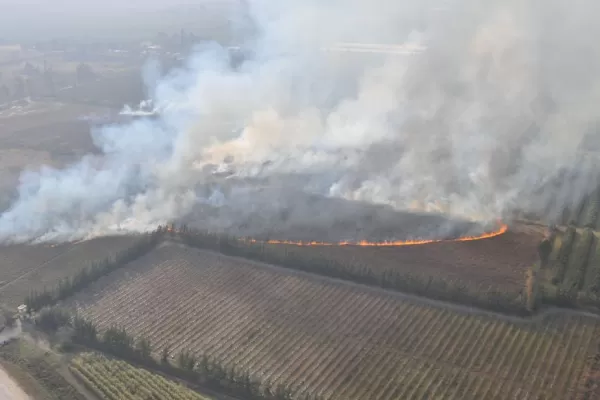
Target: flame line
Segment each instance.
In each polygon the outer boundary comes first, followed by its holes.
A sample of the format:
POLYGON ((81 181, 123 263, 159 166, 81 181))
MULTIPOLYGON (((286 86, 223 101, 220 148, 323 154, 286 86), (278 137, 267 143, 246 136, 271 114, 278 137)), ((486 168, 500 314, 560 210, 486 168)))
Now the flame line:
POLYGON ((502 235, 508 230, 508 226, 500 222, 500 226, 496 231, 490 232, 477 236, 470 236, 453 239, 419 240, 397 241, 372 242, 366 241, 352 242, 348 241, 336 242, 324 242, 312 241, 308 242, 300 241, 272 240, 263 241, 254 239, 245 239, 245 241, 252 243, 280 244, 300 246, 354 246, 377 247, 389 247, 410 246, 437 243, 452 242, 460 242, 473 241, 492 238, 502 235))

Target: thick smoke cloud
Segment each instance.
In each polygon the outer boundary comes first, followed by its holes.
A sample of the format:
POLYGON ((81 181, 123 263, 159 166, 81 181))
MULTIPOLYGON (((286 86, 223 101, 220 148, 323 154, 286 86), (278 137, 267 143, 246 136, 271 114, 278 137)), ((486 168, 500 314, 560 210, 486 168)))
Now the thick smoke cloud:
POLYGON ((90 155, 68 168, 23 172, 17 201, 0 218, 0 240, 67 239, 125 231, 140 231, 171 220, 185 219, 219 231, 272 226, 276 223, 326 224, 334 220, 337 206, 325 212, 307 207, 305 193, 385 205, 392 208, 442 212, 486 221, 509 216, 517 209, 548 213, 547 218, 557 217, 563 205, 577 201, 599 179, 595 150, 600 148, 597 126, 600 91, 599 3, 593 1, 525 0, 458 0, 441 2, 338 0, 250 0, 247 5, 257 34, 243 42, 253 55, 239 67, 232 68, 227 50, 213 44, 199 47, 185 68, 157 80, 152 66, 145 71, 151 99, 137 115, 152 114, 125 125, 107 126, 92 133, 102 155, 90 155), (351 42, 388 44, 379 52, 336 52, 323 50, 351 42), (427 49, 406 57, 396 46, 403 43, 427 49), (570 185, 557 193, 554 182, 564 177, 570 185))

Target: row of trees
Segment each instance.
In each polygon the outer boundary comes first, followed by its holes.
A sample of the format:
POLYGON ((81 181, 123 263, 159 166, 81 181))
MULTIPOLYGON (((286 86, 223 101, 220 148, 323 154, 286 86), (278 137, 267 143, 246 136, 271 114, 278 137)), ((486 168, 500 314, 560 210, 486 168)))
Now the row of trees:
POLYGON ((271 246, 235 237, 204 232, 195 230, 183 226, 179 229, 173 229, 172 233, 189 246, 217 251, 227 255, 237 256, 308 272, 398 291, 420 295, 439 300, 464 304, 503 313, 517 315, 527 315, 531 312, 527 307, 525 289, 519 293, 509 293, 498 290, 490 286, 478 286, 468 285, 463 282, 436 277, 413 274, 397 270, 387 270, 383 271, 365 266, 359 267, 327 259, 321 259, 303 252, 299 252, 274 250, 271 246))
MULTIPOLYGON (((101 334, 94 323, 78 315, 72 315, 66 310, 54 307, 45 309, 36 317, 35 322, 38 327, 48 333, 55 333, 60 330, 69 329, 71 341, 65 344, 66 349, 73 344, 80 345, 98 350, 151 369, 160 371, 169 375, 222 392, 252 400, 291 400, 292 390, 284 385, 264 388, 261 383, 250 370, 223 365, 218 359, 205 355, 199 355, 183 349, 171 362, 171 350, 167 347, 161 350, 153 348, 151 342, 146 338, 140 336, 137 340, 124 329, 114 326, 107 329, 101 334), (159 359, 155 358, 152 354, 159 354, 159 359)), ((320 400, 316 397, 310 398, 314 400, 320 400)))
POLYGON ((65 299, 88 286, 98 279, 124 266, 152 250, 162 239, 166 228, 160 227, 152 233, 144 235, 132 246, 102 261, 94 262, 80 270, 77 274, 72 277, 68 277, 60 280, 55 288, 44 288, 41 292, 33 291, 26 298, 24 303, 27 307, 28 314, 34 312, 48 306, 54 305, 58 302, 65 299))

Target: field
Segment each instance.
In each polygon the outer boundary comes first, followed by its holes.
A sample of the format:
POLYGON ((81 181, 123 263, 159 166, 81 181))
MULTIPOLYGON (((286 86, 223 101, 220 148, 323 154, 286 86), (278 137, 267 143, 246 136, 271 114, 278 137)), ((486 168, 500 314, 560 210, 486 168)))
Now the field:
POLYGON ((587 295, 600 296, 600 245, 597 233, 588 228, 578 229, 571 227, 558 232, 552 243, 552 252, 550 257, 549 266, 543 273, 544 280, 549 284, 566 291, 578 292, 587 295))
POLYGON ((90 117, 109 117, 115 113, 104 107, 70 104, 54 102, 32 102, 0 111, 0 210, 7 208, 11 200, 15 196, 20 174, 25 169, 37 170, 43 165, 54 167, 60 167, 76 161, 83 155, 94 151, 94 147, 90 132, 90 117))
POLYGON ((134 400, 159 399, 182 400, 208 400, 208 398, 193 391, 182 385, 166 379, 161 376, 140 368, 135 367, 123 361, 108 358, 96 353, 83 353, 71 361, 70 370, 81 382, 101 399, 112 400, 127 399, 134 400))
POLYGON ((291 389, 295 399, 309 395, 325 399, 402 399, 425 398, 470 399, 574 399, 581 395, 600 341, 600 323, 594 318, 556 311, 528 322, 500 318, 483 313, 475 314, 437 303, 420 301, 398 294, 282 269, 172 244, 165 244, 127 267, 103 278, 68 302, 100 327, 121 326, 134 335, 148 337, 156 354, 168 347, 172 358, 186 350, 208 357, 240 373, 247 372, 260 380, 264 390, 282 384, 291 389))
POLYGON ((33 400, 89 400, 71 385, 62 368, 62 362, 59 356, 49 351, 42 350, 35 345, 25 340, 16 340, 0 346, 0 362, 6 370, 19 384, 33 400))
POLYGON ((387 247, 328 246, 302 247, 291 245, 269 245, 269 251, 286 253, 304 259, 317 259, 342 263, 352 269, 370 268, 378 276, 390 271, 399 271, 422 276, 433 276, 453 281, 459 281, 475 287, 485 287, 490 286, 508 292, 518 293, 523 289, 526 269, 537 261, 537 246, 542 236, 534 233, 512 230, 498 237, 476 241, 435 243, 425 247, 415 246, 387 247))
POLYGON ((134 236, 127 237, 105 237, 73 244, 49 245, 8 245, 0 246, 0 281, 0 304, 14 308, 23 303, 24 299, 31 291, 54 288, 60 279, 71 277, 93 261, 100 260, 130 246, 138 239, 134 236))

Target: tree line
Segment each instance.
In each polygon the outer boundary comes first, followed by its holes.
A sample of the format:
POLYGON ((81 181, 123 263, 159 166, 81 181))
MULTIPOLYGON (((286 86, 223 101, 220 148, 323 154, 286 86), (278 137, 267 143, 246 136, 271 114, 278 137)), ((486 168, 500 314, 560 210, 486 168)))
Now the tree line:
POLYGON ((101 261, 96 261, 83 268, 72 277, 62 278, 54 288, 44 288, 41 292, 33 291, 25 298, 24 303, 27 307, 27 312, 31 314, 33 312, 38 311, 45 307, 54 305, 60 301, 65 299, 88 286, 100 278, 124 266, 152 250, 161 240, 167 228, 161 226, 154 231, 144 235, 130 247, 115 254, 101 261))
MULTIPOLYGON (((77 346, 82 346, 100 351, 153 370, 158 371, 219 392, 241 397, 250 400, 292 400, 292 388, 280 384, 273 388, 260 386, 262 382, 248 368, 240 369, 233 365, 223 365, 217 358, 204 354, 196 354, 187 350, 183 350, 172 359, 170 347, 155 349, 148 338, 142 337, 136 339, 123 328, 115 326, 110 327, 101 333, 94 322, 61 308, 53 307, 42 310, 36 317, 34 322, 40 329, 48 333, 53 334, 60 330, 66 329, 70 331, 70 342, 63 343, 63 350, 68 351, 73 350, 77 346)), ((321 398, 312 396, 312 400, 321 400, 321 398)))
POLYGON ((223 254, 241 257, 298 270, 351 281, 412 294, 429 297, 437 300, 453 302, 507 314, 523 316, 529 315, 534 310, 528 309, 526 285, 519 293, 504 292, 490 286, 478 286, 468 285, 464 282, 432 276, 414 274, 397 270, 387 270, 383 271, 365 266, 356 266, 328 259, 320 259, 317 255, 291 251, 286 247, 283 252, 263 243, 241 239, 237 237, 195 230, 184 225, 178 229, 171 229, 169 232, 184 243, 192 247, 217 251, 223 254))

